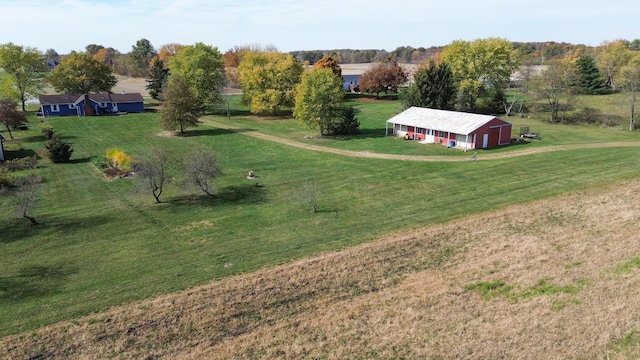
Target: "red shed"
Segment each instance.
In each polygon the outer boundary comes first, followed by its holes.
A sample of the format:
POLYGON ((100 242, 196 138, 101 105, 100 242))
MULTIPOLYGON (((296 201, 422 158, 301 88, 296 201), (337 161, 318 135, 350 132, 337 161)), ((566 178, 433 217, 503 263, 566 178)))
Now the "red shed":
POLYGON ((407 136, 412 139, 421 141, 423 143, 439 143, 451 147, 455 147, 466 150, 477 149, 509 144, 511 139, 512 124, 495 116, 426 108, 412 107, 387 120, 386 134, 389 134, 389 124, 392 124, 392 131, 395 136, 402 137, 407 136))

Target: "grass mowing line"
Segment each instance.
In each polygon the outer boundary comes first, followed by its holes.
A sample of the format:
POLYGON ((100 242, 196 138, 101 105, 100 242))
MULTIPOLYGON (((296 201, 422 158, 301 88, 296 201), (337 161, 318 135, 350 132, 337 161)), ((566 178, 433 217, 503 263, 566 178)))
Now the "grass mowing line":
MULTIPOLYGON (((31 228, 17 221, 1 219, 3 230, 1 261, 8 276, 33 273, 27 269, 45 265, 61 276, 56 289, 43 287, 37 296, 11 296, 0 294, 0 328, 6 334, 100 310, 115 305, 189 287, 216 279, 355 245, 391 231, 420 228, 517 203, 522 203, 589 186, 638 176, 637 157, 633 149, 619 148, 541 154, 525 159, 509 159, 475 163, 412 163, 374 159, 363 160, 287 147, 279 144, 205 126, 192 130, 185 136, 162 136, 153 113, 123 117, 46 119, 57 131, 73 141, 77 159, 87 159, 114 146, 137 156, 153 146, 170 147, 179 157, 197 146, 217 151, 225 174, 217 181, 218 191, 211 200, 185 194, 174 188, 167 190, 165 205, 155 206, 150 197, 132 193, 133 184, 128 180, 105 182, 93 169, 89 160, 59 166, 44 162, 39 172, 45 179, 42 207, 35 210, 45 223, 43 227, 31 228), (320 213, 314 217, 305 205, 291 202, 290 193, 298 184, 316 178, 324 189, 320 199, 320 213), (264 187, 256 189, 245 179, 248 169, 256 170, 264 187), (70 264, 74 272, 59 270, 60 262, 70 264)), ((24 146, 37 148, 42 143, 29 141, 24 146)))

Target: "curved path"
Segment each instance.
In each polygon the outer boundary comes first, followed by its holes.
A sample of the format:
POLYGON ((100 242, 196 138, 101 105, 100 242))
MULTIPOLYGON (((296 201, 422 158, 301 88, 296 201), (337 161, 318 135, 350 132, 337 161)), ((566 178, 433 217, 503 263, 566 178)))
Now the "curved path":
MULTIPOLYGON (((316 151, 347 156, 365 158, 372 158, 409 161, 438 162, 461 162, 466 161, 471 157, 454 157, 443 155, 407 155, 375 153, 364 151, 355 151, 338 149, 304 143, 287 139, 250 130, 242 129, 208 119, 204 123, 226 130, 241 132, 246 135, 295 147, 316 151)), ((481 160, 487 160, 502 159, 547 152, 580 149, 623 147, 640 147, 640 142, 607 142, 603 143, 573 144, 530 148, 528 149, 516 150, 504 153, 488 154, 482 154, 481 160)))

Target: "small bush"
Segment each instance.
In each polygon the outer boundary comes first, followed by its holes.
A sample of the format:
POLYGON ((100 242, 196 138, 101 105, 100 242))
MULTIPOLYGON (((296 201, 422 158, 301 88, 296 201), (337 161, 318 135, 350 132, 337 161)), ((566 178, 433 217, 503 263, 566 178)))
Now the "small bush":
POLYGON ((51 140, 50 140, 45 143, 45 147, 48 151, 47 157, 54 163, 60 163, 69 162, 71 156, 74 151, 69 143, 61 139, 58 135, 54 135, 51 140))
POLYGON ((109 149, 106 153, 106 159, 108 163, 111 167, 117 168, 123 171, 130 171, 133 161, 133 157, 118 149, 109 149))
POLYGON ((0 192, 12 185, 13 175, 9 173, 11 172, 9 170, 4 167, 0 167, 0 192))
POLYGON ((54 135, 54 131, 52 127, 48 126, 43 126, 41 129, 41 131, 47 141, 52 139, 54 135))
POLYGON ((34 156, 14 159, 5 161, 0 167, 9 171, 16 171, 33 169, 37 168, 38 162, 37 156, 35 154, 34 156))

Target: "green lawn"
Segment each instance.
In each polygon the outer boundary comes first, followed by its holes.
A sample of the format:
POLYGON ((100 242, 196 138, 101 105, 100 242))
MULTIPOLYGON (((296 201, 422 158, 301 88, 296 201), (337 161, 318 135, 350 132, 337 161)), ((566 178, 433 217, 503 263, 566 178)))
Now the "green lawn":
MULTIPOLYGON (((493 161, 428 163, 352 158, 294 148, 206 125, 188 131, 188 136, 162 136, 154 113, 116 117, 50 118, 44 122, 73 144, 75 151, 70 164, 52 164, 43 159, 37 172, 44 180, 41 199, 31 213, 43 224, 32 228, 25 219, 13 217, 9 207, 0 207, 0 336, 106 309, 111 306, 205 283, 211 280, 369 241, 386 232, 423 227, 485 211, 640 176, 638 148, 611 148, 562 151, 493 161), (88 159, 115 146, 136 157, 154 145, 169 149, 178 157, 199 146, 217 152, 224 174, 217 182, 216 197, 185 193, 176 185, 168 187, 161 204, 154 204, 151 195, 135 193, 133 179, 106 180, 88 159), (313 215, 309 205, 292 201, 291 192, 303 183, 312 181, 320 184, 319 213, 313 215), (250 169, 256 171, 260 188, 245 177, 250 169)), ((314 139, 325 146, 354 150, 426 155, 438 153, 467 156, 451 149, 436 149, 383 136, 384 121, 399 111, 398 101, 353 100, 353 105, 358 107, 364 134, 361 138, 336 140, 314 139)), ((536 119, 517 119, 543 135, 542 145, 608 141, 637 141, 638 133, 598 127, 548 125, 536 119)), ((233 125, 298 140, 316 131, 300 128, 294 120, 283 118, 256 119, 234 105, 233 125)), ((42 150, 42 139, 35 119, 30 130, 15 133, 16 139, 5 143, 10 154, 19 149, 25 154, 42 150)), ((227 121, 224 116, 211 115, 210 120, 227 121)), ((526 146, 540 146, 537 141, 526 146)), ((0 198, 0 205, 8 201, 0 198)))

